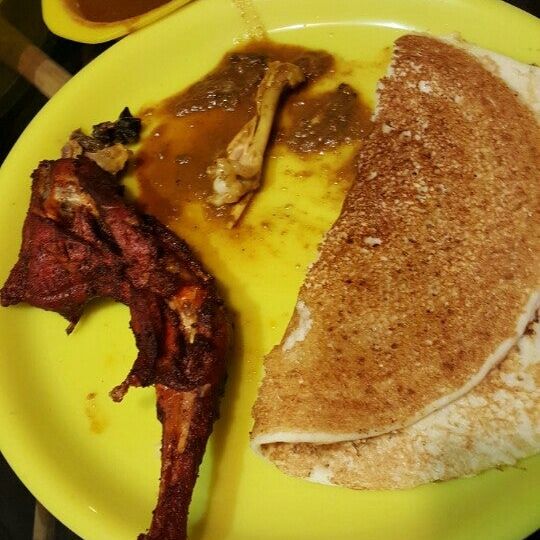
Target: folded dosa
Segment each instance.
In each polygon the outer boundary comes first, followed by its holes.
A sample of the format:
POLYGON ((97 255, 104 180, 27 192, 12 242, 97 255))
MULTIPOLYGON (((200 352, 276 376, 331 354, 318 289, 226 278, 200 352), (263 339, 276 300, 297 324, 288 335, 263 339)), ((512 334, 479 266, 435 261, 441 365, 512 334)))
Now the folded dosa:
POLYGON ((396 432, 366 439, 323 445, 304 443, 275 443, 262 446, 262 453, 286 473, 321 483, 335 484, 360 489, 385 489, 413 487, 428 482, 472 475, 480 471, 496 466, 514 464, 518 460, 540 451, 540 327, 536 322, 530 329, 530 335, 523 336, 505 359, 473 390, 445 407, 431 414, 414 424, 396 432))
MULTIPOLYGON (((416 468, 407 477, 402 466, 397 476, 361 479, 373 454, 384 453, 378 445, 411 445, 413 429, 420 429, 429 442, 433 432, 418 421, 437 422, 433 414, 450 414, 449 406, 469 408, 461 403, 498 363, 507 358, 502 373, 518 376, 520 362, 514 348, 538 309, 540 280, 540 131, 529 83, 538 74, 526 66, 504 59, 425 36, 411 35, 397 39, 388 75, 380 82, 373 131, 360 153, 357 179, 347 196, 340 217, 327 234, 301 288, 295 311, 281 343, 264 359, 265 374, 254 409, 253 446, 288 472, 324 481, 329 471, 315 468, 333 454, 340 463, 365 461, 349 481, 332 468, 331 481, 355 487, 398 487, 469 473, 508 460, 476 457, 461 466, 446 464, 421 475, 416 468), (295 456, 307 459, 301 466, 295 456)), ((538 439, 512 453, 517 459, 538 447, 538 439)), ((519 429, 509 413, 507 433, 493 420, 502 437, 519 429)), ((457 416, 468 419, 473 415, 459 410, 457 416)), ((486 391, 493 402, 493 381, 486 391)), ((416 453, 404 450, 414 462, 416 453)))

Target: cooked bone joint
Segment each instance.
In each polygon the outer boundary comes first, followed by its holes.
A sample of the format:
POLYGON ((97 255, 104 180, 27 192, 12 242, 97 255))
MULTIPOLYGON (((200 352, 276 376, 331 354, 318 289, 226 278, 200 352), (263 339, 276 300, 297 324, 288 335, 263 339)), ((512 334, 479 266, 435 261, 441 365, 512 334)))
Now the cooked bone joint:
POLYGON ((286 88, 293 88, 305 80, 303 72, 299 67, 291 63, 275 61, 270 63, 267 71, 258 88, 256 98, 257 111, 255 116, 249 120, 229 144, 226 151, 226 157, 220 158, 206 171, 213 180, 213 187, 214 193, 207 199, 212 205, 217 206, 236 203, 246 194, 254 191, 259 187, 264 155, 277 109, 280 96, 286 88))

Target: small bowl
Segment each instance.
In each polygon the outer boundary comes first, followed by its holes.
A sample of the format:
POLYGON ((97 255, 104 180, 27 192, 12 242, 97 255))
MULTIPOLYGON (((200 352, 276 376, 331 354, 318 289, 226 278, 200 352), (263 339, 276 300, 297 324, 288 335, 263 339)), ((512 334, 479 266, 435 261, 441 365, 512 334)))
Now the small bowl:
POLYGON ((66 0, 42 0, 42 8, 43 18, 50 31, 61 37, 75 41, 92 44, 100 43, 121 37, 153 22, 171 13, 189 2, 191 0, 172 0, 158 7, 140 15, 113 22, 100 22, 90 21, 84 18, 72 8, 66 0))

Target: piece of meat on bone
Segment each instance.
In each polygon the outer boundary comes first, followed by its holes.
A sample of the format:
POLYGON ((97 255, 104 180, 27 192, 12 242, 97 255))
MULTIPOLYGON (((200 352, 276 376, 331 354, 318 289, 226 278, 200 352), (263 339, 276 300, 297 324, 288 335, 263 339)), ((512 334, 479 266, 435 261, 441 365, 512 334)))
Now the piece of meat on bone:
POLYGON ((208 202, 215 206, 220 206, 238 203, 244 196, 257 190, 260 184, 264 155, 269 138, 281 95, 286 88, 294 88, 305 80, 302 70, 295 64, 285 62, 276 61, 269 63, 266 73, 257 90, 256 97, 256 115, 250 119, 230 142, 226 150, 226 156, 217 159, 215 163, 208 168, 207 173, 213 181, 213 194, 208 197, 208 202))
POLYGON ((121 196, 121 190, 114 176, 104 171, 94 162, 84 157, 42 162, 33 174, 32 197, 23 230, 23 240, 19 258, 0 293, 1 304, 6 306, 22 302, 59 313, 70 322, 69 332, 75 326, 88 302, 96 297, 110 297, 129 306, 132 326, 139 353, 126 379, 111 392, 112 398, 119 402, 130 386, 156 385, 158 416, 163 424, 162 451, 162 471, 158 501, 150 530, 140 537, 149 540, 181 540, 186 538, 188 508, 199 465, 218 410, 225 374, 225 360, 229 330, 226 313, 212 277, 204 271, 185 243, 153 218, 140 213, 121 196))
POLYGON ((132 153, 125 145, 138 142, 141 129, 141 119, 132 116, 127 106, 122 111, 115 122, 106 121, 93 126, 91 135, 86 135, 80 128, 74 131, 62 149, 62 158, 75 158, 84 155, 94 161, 103 169, 113 174, 121 172, 125 167, 132 153))

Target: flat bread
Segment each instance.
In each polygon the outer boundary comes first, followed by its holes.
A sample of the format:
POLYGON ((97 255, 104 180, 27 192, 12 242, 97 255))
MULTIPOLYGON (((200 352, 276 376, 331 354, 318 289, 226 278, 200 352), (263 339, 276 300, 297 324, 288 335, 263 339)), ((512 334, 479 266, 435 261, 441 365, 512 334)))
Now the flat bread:
POLYGON ((528 335, 524 336, 503 361, 473 390, 447 406, 402 430, 372 438, 326 445, 279 443, 263 445, 259 451, 286 473, 320 483, 339 485, 359 489, 386 489, 407 488, 434 481, 469 476, 494 466, 513 465, 518 460, 540 451, 540 326, 536 322, 528 335))
MULTIPOLYGON (((307 469, 294 461, 300 447, 300 459, 313 452, 323 467, 329 452, 336 457, 334 463, 355 462, 352 481, 332 468, 332 482, 359 487, 399 487, 470 473, 506 460, 484 458, 477 444, 469 462, 458 465, 442 460, 422 476, 426 453, 418 457, 407 429, 420 429, 437 447, 432 428, 423 427, 419 420, 434 421, 433 414, 449 414, 448 406, 475 388, 515 347, 540 304, 540 129, 533 107, 527 104, 527 92, 506 83, 498 62, 457 45, 426 36, 410 35, 397 39, 389 74, 380 83, 373 131, 360 153, 358 176, 345 201, 341 215, 326 236, 302 286, 294 314, 281 343, 264 359, 265 374, 254 409, 253 447, 293 474, 305 476, 307 469), (379 447, 364 456, 362 448, 404 443, 404 455, 393 478, 362 478, 370 465, 363 460, 382 451, 379 447), (405 469, 418 458, 418 468, 405 469), (401 429, 401 434, 376 437, 401 429)), ((327 480, 328 474, 308 460, 311 479, 327 480)), ((521 457, 537 450, 538 439, 509 455, 521 457)), ((518 376, 515 352, 502 373, 518 376)), ((519 429, 508 411, 508 434, 519 429)), ((466 407, 455 414, 469 421, 473 415, 466 407)), ((493 425, 507 442, 502 423, 493 425)), ((505 67, 519 64, 506 58, 505 67)), ((524 77, 537 76, 526 69, 524 77)))

